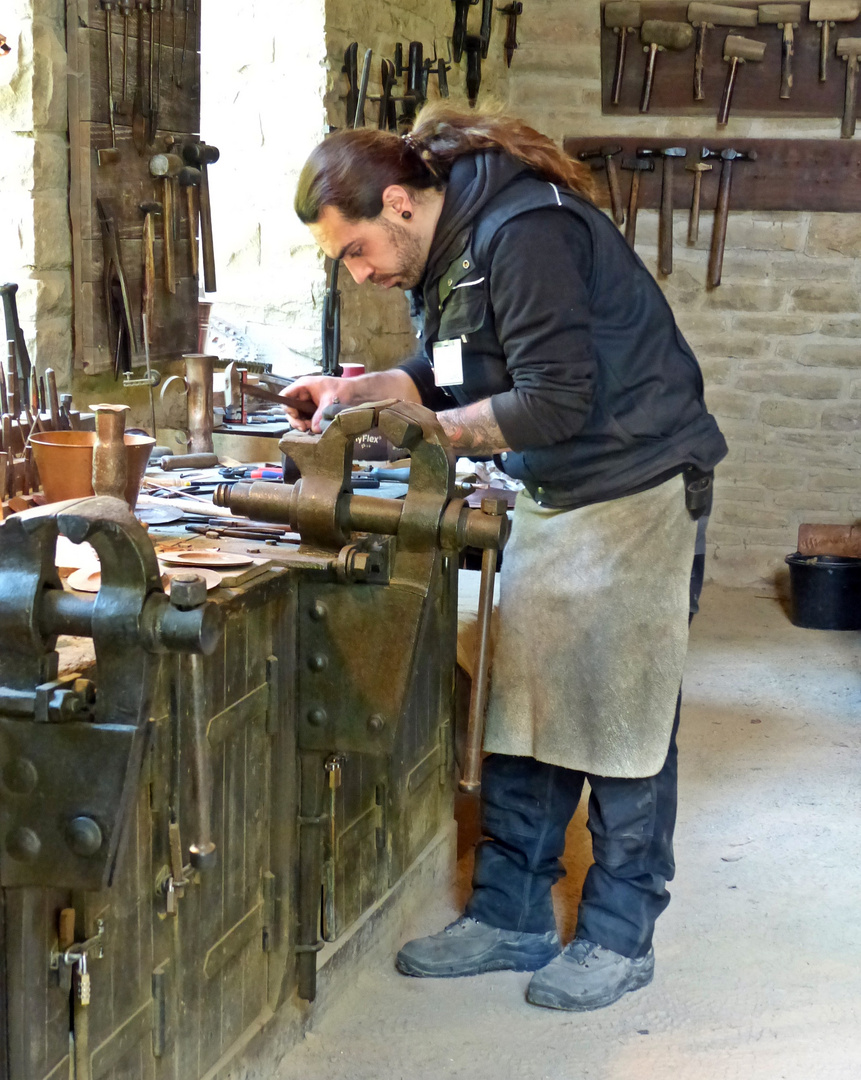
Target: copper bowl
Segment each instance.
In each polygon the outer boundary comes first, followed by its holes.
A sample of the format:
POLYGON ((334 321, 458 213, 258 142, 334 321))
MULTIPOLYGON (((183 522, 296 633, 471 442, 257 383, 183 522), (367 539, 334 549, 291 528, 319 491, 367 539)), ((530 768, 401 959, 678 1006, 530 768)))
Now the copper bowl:
MULTIPOLYGON (((71 430, 34 433, 30 439, 43 491, 48 503, 94 495, 92 484, 93 450, 96 440, 95 432, 71 430)), ((125 497, 130 509, 134 509, 155 439, 142 435, 124 434, 127 459, 127 481, 125 497)))

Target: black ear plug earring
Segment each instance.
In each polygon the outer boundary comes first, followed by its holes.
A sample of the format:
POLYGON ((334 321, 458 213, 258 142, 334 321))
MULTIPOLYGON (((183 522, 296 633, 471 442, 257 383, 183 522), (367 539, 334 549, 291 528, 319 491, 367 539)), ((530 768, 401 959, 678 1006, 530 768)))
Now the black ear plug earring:
POLYGON ((412 219, 412 213, 409 211, 403 211, 401 215, 403 219, 408 220, 412 219))

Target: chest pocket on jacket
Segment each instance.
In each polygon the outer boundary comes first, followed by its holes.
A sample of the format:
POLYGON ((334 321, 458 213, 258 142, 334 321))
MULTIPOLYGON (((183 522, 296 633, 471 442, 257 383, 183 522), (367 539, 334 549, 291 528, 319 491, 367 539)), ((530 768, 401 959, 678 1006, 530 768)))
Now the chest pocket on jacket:
POLYGON ((487 314, 488 300, 483 279, 470 283, 468 279, 452 289, 444 302, 437 337, 439 341, 457 338, 477 332, 483 326, 487 314))

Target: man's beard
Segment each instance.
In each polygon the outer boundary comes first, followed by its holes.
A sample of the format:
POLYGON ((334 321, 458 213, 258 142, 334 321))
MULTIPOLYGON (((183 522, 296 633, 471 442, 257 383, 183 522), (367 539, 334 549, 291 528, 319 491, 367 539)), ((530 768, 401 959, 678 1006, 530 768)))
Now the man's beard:
MULTIPOLYGON (((394 273, 381 275, 381 280, 397 279, 397 287, 406 290, 414 288, 421 280, 425 271, 426 261, 420 240, 406 228, 397 223, 383 218, 381 222, 396 252, 398 260, 394 273)), ((375 284, 379 283, 375 274, 371 279, 375 284)))

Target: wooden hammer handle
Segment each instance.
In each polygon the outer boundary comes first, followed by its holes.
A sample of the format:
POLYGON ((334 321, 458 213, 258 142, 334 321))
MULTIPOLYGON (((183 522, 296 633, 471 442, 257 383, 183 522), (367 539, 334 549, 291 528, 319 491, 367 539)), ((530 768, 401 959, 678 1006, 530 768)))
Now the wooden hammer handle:
POLYGON ((632 174, 632 180, 627 215, 625 234, 625 238, 630 247, 634 249, 635 245, 638 214, 640 179, 640 172, 635 170, 632 174))
POLYGON ((779 98, 785 100, 790 98, 793 82, 792 62, 794 54, 794 34, 793 25, 789 20, 784 26, 782 46, 781 81, 779 98))
POLYGON ((627 51, 627 47, 628 29, 623 26, 617 29, 618 37, 616 61, 612 90, 611 103, 615 106, 619 105, 627 51))
POLYGON ((649 57, 647 63, 639 112, 646 113, 649 111, 657 55, 659 47, 655 43, 651 43, 649 50, 649 57))
POLYGON ((844 109, 841 130, 841 138, 852 138, 855 132, 856 124, 858 56, 853 53, 847 56, 847 65, 844 109))
POLYGON ((659 241, 658 266, 660 274, 668 276, 673 272, 673 196, 674 164, 672 157, 665 156, 663 160, 661 202, 659 220, 659 241))
POLYGON ((723 161, 719 185, 719 189, 714 221, 707 277, 707 284, 710 289, 720 286, 727 230, 732 174, 732 160, 727 159, 723 161))
POLYGON ((741 62, 738 57, 734 57, 730 60, 728 73, 718 113, 717 122, 718 126, 725 126, 728 121, 738 69, 741 62))

